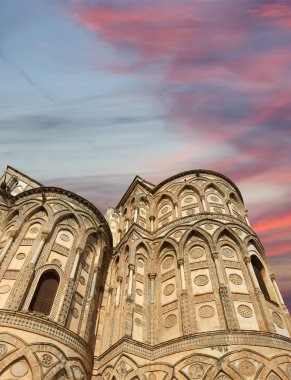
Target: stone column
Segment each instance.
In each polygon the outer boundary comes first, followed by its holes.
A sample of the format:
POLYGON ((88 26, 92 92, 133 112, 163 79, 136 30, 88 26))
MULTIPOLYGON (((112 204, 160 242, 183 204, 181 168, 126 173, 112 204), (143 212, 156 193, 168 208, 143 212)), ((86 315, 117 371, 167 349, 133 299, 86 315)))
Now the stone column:
POLYGON ((129 224, 129 220, 127 217, 125 220, 125 234, 128 230, 129 224))
POLYGON ((92 284, 91 285, 89 297, 89 300, 93 300, 91 299, 93 298, 96 285, 97 275, 97 271, 95 270, 93 274, 92 284))
POLYGON ((177 203, 174 203, 174 206, 175 218, 178 218, 179 217, 178 212, 178 207, 177 203))
POLYGON ((132 294, 133 280, 133 275, 135 267, 133 264, 129 264, 129 275, 128 290, 128 294, 127 294, 129 298, 132 294))
POLYGON ((9 236, 8 240, 7 240, 5 245, 0 255, 0 263, 1 263, 12 244, 14 240, 14 237, 15 231, 9 231, 8 237, 9 236))
POLYGON ((229 200, 227 200, 226 205, 227 203, 228 210, 230 215, 232 215, 231 201, 229 200))
POLYGON ((239 328, 239 324, 236 315, 230 292, 229 292, 228 288, 225 283, 221 265, 219 258, 219 253, 216 251, 212 253, 214 260, 217 275, 219 284, 219 292, 222 305, 224 314, 225 322, 228 330, 238 330, 239 328))
POLYGON ((76 254, 72 268, 70 275, 70 278, 73 279, 75 278, 75 276, 78 266, 80 255, 82 251, 81 247, 76 249, 76 254))
POLYGON ((46 232, 42 232, 41 236, 41 240, 35 252, 34 252, 33 256, 31 260, 31 264, 36 265, 37 262, 41 253, 45 243, 48 236, 48 233, 46 232))
POLYGON ((201 196, 202 203, 204 211, 205 212, 209 211, 208 210, 208 208, 205 201, 205 196, 201 196))
POLYGON ((245 210, 245 220, 248 226, 251 227, 248 217, 248 210, 245 210))
POLYGON ((154 221, 155 217, 154 216, 150 216, 149 218, 150 222, 150 229, 152 233, 154 230, 154 221))
POLYGON ((135 207, 134 212, 134 223, 138 223, 138 207, 135 207))
POLYGON ((273 286, 275 290, 276 295, 278 300, 278 302, 281 306, 285 306, 284 301, 282 297, 281 293, 279 289, 276 281, 275 276, 272 272, 270 275, 270 277, 272 281, 273 286))
POLYGON ((185 274, 184 271, 184 260, 185 259, 181 258, 178 260, 178 264, 180 269, 181 282, 182 290, 186 290, 185 274))
POLYGON ((154 293, 155 291, 154 281, 156 277, 156 273, 149 273, 148 275, 150 279, 150 291, 151 289, 150 300, 150 301, 152 305, 155 301, 154 293))
POLYGON ((116 297, 116 306, 119 306, 120 300, 120 296, 121 286, 122 278, 123 277, 119 276, 117 278, 118 286, 117 284, 116 297))
POLYGON ((255 288, 255 289, 260 290, 260 287, 256 276, 252 265, 251 262, 251 258, 248 256, 246 256, 245 259, 244 259, 248 269, 248 271, 251 277, 253 284, 255 288))

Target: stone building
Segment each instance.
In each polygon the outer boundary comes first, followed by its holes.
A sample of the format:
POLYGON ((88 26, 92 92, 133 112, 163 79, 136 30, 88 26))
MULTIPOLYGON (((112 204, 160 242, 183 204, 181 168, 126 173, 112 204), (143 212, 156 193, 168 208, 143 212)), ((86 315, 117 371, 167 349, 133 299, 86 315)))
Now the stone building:
POLYGON ((221 174, 206 170, 194 170, 178 174, 154 186, 137 175, 115 208, 109 208, 104 217, 93 204, 73 193, 56 187, 46 187, 9 166, 0 180, 0 379, 49 380, 79 379, 122 380, 286 380, 291 379, 291 320, 267 260, 263 246, 249 223, 240 191, 233 182, 221 174))

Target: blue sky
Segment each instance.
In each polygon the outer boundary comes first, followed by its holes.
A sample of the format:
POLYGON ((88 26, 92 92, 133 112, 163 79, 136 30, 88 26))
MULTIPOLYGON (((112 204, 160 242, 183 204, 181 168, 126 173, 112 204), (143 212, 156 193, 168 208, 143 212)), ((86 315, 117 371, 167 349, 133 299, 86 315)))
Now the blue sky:
POLYGON ((291 78, 291 5, 289 1, 206 0, 106 1, 66 0, 0 0, 0 154, 3 171, 8 164, 46 184, 57 185, 76 192, 90 200, 103 211, 107 206, 116 204, 133 178, 137 174, 155 183, 181 171, 198 168, 212 169, 229 176, 242 191, 254 228, 262 239, 286 298, 291 299, 291 289, 284 269, 291 264, 290 202, 291 78))

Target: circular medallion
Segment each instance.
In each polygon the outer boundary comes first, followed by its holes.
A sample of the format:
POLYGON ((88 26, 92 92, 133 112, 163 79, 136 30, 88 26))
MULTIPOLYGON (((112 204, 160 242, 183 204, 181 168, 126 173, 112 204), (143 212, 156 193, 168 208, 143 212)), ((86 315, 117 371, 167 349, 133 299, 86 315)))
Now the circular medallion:
POLYGON ((209 280, 208 276, 204 275, 199 275, 195 277, 194 280, 195 285, 200 286, 206 286, 204 285, 208 284, 209 280))
POLYGON ((62 262, 61 264, 60 260, 56 259, 53 259, 52 262, 52 264, 54 264, 60 267, 62 266, 62 262))
POLYGON ((32 234, 36 234, 39 230, 39 228, 37 227, 33 227, 29 229, 29 232, 32 234))
POLYGON ((221 248, 221 252, 225 257, 229 258, 233 258, 235 255, 235 253, 233 249, 229 247, 223 247, 221 248))
POLYGON ((0 344, 0 357, 4 356, 6 354, 8 350, 6 345, 4 344, 0 344))
POLYGON ((211 196, 210 199, 212 202, 219 202, 219 198, 216 196, 211 196))
POLYGON ((251 318, 253 316, 253 312, 251 308, 249 306, 245 305, 241 304, 243 305, 239 305, 237 309, 239 314, 243 317, 246 318, 251 318))
POLYGON ((156 378, 155 374, 151 373, 148 377, 148 380, 156 380, 156 378))
POLYGON ((171 314, 169 315, 165 318, 164 325, 166 328, 170 328, 174 326, 176 324, 177 320, 177 316, 175 314, 171 314))
POLYGON ((79 280, 82 285, 86 284, 85 283, 85 278, 82 276, 80 276, 79 280))
POLYGON ((10 370, 11 374, 16 377, 22 377, 26 375, 29 369, 27 363, 23 361, 16 362, 18 363, 13 364, 10 370))
POLYGON ((3 285, 1 286, 0 287, 0 294, 4 294, 10 291, 11 288, 10 285, 3 285))
POLYGON ((186 204, 193 202, 193 198, 192 197, 188 197, 184 199, 184 203, 188 203, 186 204))
POLYGON ((274 312, 273 311, 272 315, 274 323, 280 328, 283 329, 284 327, 283 319, 281 317, 278 313, 274 312))
POLYGON ((78 318, 79 314, 78 310, 76 309, 78 308, 74 308, 73 307, 72 312, 73 317, 78 318))
POLYGON ((140 289, 136 289, 136 294, 140 296, 144 295, 143 294, 143 291, 140 289))
POLYGON ((200 307, 200 308, 198 312, 199 316, 202 318, 210 318, 214 316, 215 312, 213 307, 208 305, 207 305, 200 307))
POLYGON ((241 373, 245 376, 251 376, 255 375, 256 371, 255 365, 251 363, 251 362, 247 360, 244 360, 239 363, 238 367, 241 373))
POLYGON ((167 207, 163 207, 161 210, 161 214, 164 214, 168 212, 169 208, 166 206, 167 207))
POLYGON ((213 208, 214 212, 215 212, 219 214, 222 214, 224 212, 222 208, 219 207, 215 207, 213 208))
POLYGON ((191 379, 196 380, 202 378, 204 374, 204 369, 202 365, 198 363, 193 363, 189 368, 188 373, 191 379))
POLYGON ((286 368, 286 372, 287 376, 291 379, 291 364, 287 364, 286 368))
POLYGON ((16 255, 16 259, 19 260, 23 260, 26 256, 26 254, 24 253, 19 253, 16 255))
POLYGON ((214 228, 212 224, 206 224, 205 227, 206 230, 213 230, 214 228))
POLYGON ((70 240, 69 236, 65 234, 61 234, 60 237, 61 240, 65 242, 68 242, 70 240))
POLYGON ((142 320, 139 318, 135 318, 134 323, 135 321, 135 323, 138 327, 142 326, 142 320))
POLYGON ((190 250, 189 255, 192 259, 197 259, 201 258, 204 254, 205 252, 204 248, 200 247, 195 247, 190 250))
POLYGON ((52 355, 48 354, 44 354, 43 356, 42 354, 41 363, 42 365, 46 367, 47 367, 51 366, 53 362, 53 358, 52 355))
POLYGON ((169 269, 173 264, 173 258, 171 257, 169 257, 165 259, 162 264, 162 268, 165 269, 169 269))
POLYGON ((137 266, 140 268, 144 268, 144 264, 142 260, 139 259, 137 262, 137 266))
POLYGON ((237 274, 233 274, 235 273, 229 275, 229 281, 234 284, 237 285, 242 285, 243 281, 242 277, 237 274))
POLYGON ((163 293, 166 297, 167 296, 171 295, 174 291, 175 290, 175 286, 173 284, 169 284, 164 288, 163 293))

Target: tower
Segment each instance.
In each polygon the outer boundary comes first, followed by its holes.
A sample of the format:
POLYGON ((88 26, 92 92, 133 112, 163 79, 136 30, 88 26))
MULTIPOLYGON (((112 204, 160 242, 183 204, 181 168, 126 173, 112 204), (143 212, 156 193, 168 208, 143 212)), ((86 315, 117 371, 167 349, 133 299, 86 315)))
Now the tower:
POLYGON ((130 380, 291 380, 291 330, 290 317, 268 263, 263 246, 249 223, 240 191, 233 182, 221 174, 206 170, 194 170, 181 173, 156 185, 150 183, 137 176, 115 208, 109 208, 104 216, 89 202, 77 195, 62 189, 44 186, 9 166, 0 180, 1 206, 0 268, 0 379, 53 380, 69 379, 130 380))

